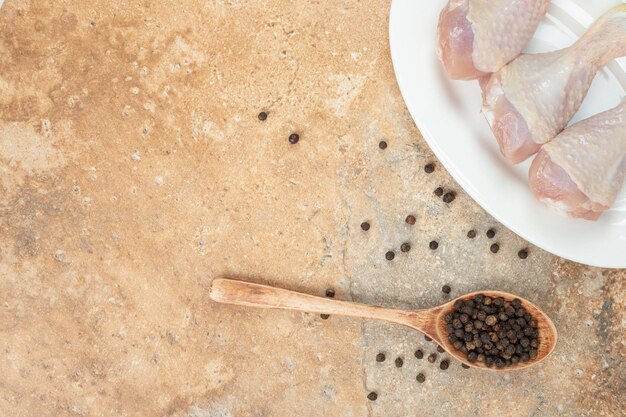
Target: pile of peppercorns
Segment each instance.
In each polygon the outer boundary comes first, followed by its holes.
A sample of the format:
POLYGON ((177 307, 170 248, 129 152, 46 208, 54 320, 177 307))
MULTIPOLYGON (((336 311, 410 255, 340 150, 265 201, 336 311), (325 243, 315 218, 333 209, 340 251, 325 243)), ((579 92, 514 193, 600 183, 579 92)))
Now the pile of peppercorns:
POLYGON ((522 362, 526 362, 537 357, 539 344, 537 322, 522 306, 520 300, 506 301, 502 298, 494 298, 479 294, 472 299, 455 301, 453 310, 445 315, 446 327, 448 338, 455 348, 466 354, 469 362, 482 362, 489 367, 503 368, 522 362))

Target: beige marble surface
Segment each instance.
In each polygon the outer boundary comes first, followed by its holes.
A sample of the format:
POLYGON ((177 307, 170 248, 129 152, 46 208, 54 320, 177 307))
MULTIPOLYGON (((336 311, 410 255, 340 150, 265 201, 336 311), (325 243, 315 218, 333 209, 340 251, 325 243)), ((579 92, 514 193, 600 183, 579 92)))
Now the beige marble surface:
POLYGON ((332 1, 235 0, 183 1, 59 1, 5 0, 0 17, 0 416, 121 416, 250 417, 319 416, 619 416, 625 407, 624 271, 606 271, 565 262, 531 246, 526 261, 515 255, 528 244, 496 223, 461 190, 438 163, 434 174, 424 174, 423 165, 435 161, 405 108, 394 79, 387 41, 388 2, 370 0, 332 1), (436 347, 408 329, 344 318, 214 305, 205 294, 211 279, 226 274, 321 295, 332 287, 340 298, 415 309, 445 301, 440 286, 450 284, 454 295, 483 288, 508 290, 533 300, 552 316, 561 336, 555 352, 541 367, 499 375, 463 369, 454 361, 447 371, 411 356, 416 348, 431 354, 436 347), (432 194, 437 185, 457 192, 457 199, 448 206, 432 194), (386 262, 384 253, 408 240, 413 250, 386 262), (403 222, 406 214, 415 213, 418 222, 411 228, 403 222), (299 143, 291 146, 286 138, 293 132, 301 134, 299 143), (483 234, 491 226, 498 231, 492 242, 483 234), (366 219, 373 225, 366 234, 358 226, 366 219), (424 385, 414 381, 418 371, 427 375, 424 385), (488 250, 494 240, 502 247, 496 255, 488 250), (464 236, 474 227, 479 234, 473 241, 464 236), (437 252, 427 248, 433 238, 440 242, 437 252), (400 370, 392 362, 398 355, 405 359, 400 370), (383 364, 374 361, 380 351, 388 356, 383 364), (270 114, 265 122, 256 117, 263 109, 270 114), (378 392, 377 402, 365 398, 370 391, 378 392), (382 138, 390 145, 383 151, 377 145, 382 138))

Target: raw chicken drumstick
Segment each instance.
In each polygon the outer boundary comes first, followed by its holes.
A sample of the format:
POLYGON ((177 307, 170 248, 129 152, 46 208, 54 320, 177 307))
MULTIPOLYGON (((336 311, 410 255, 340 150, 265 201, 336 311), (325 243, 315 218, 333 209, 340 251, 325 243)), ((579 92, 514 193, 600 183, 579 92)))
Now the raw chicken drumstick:
POLYGON ((519 55, 529 42, 542 18, 546 13, 550 0, 450 0, 440 15, 438 27, 437 52, 450 78, 457 79, 475 79, 496 71, 519 55))
POLYGON ((582 103, 597 71, 611 60, 626 55, 626 3, 615 7, 598 19, 578 41, 570 47, 549 53, 522 55, 493 75, 483 90, 483 111, 496 137, 503 155, 512 163, 519 163, 538 151, 541 145, 551 140, 567 125, 582 103))
POLYGON ((553 140, 542 147, 532 163, 529 174, 529 181, 533 194, 540 200, 559 211, 575 217, 596 221, 613 203, 624 182, 626 174, 626 100, 617 107, 571 126, 553 140))

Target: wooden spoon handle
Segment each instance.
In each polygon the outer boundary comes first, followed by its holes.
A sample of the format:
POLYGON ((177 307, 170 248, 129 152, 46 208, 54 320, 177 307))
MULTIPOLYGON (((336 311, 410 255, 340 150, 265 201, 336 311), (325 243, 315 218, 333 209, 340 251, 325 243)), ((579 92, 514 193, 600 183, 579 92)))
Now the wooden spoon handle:
POLYGON ((319 297, 264 285, 222 278, 212 281, 210 292, 210 299, 222 303, 253 307, 282 309, 366 318, 382 320, 406 325, 415 328, 415 313, 411 312, 386 308, 319 297))

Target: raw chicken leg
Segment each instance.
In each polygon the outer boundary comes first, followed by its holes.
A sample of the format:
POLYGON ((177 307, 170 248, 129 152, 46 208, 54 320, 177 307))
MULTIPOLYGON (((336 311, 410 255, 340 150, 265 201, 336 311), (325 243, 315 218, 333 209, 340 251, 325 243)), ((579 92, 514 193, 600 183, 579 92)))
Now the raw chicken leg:
POLYGON ((502 153, 512 163, 521 162, 539 150, 540 146, 554 138, 569 122, 582 103, 597 71, 613 59, 626 55, 626 3, 613 8, 594 23, 588 31, 574 45, 561 50, 542 54, 522 55, 493 75, 483 90, 483 111, 497 139, 502 153))
POLYGON ((529 174, 530 187, 537 198, 552 207, 571 216, 596 221, 613 203, 624 182, 626 175, 626 100, 617 107, 571 126, 553 140, 542 147, 531 166, 529 174))
POLYGON ((450 0, 440 15, 438 27, 438 54, 450 78, 457 79, 475 79, 496 71, 519 55, 526 46, 547 10, 551 0, 450 0))

